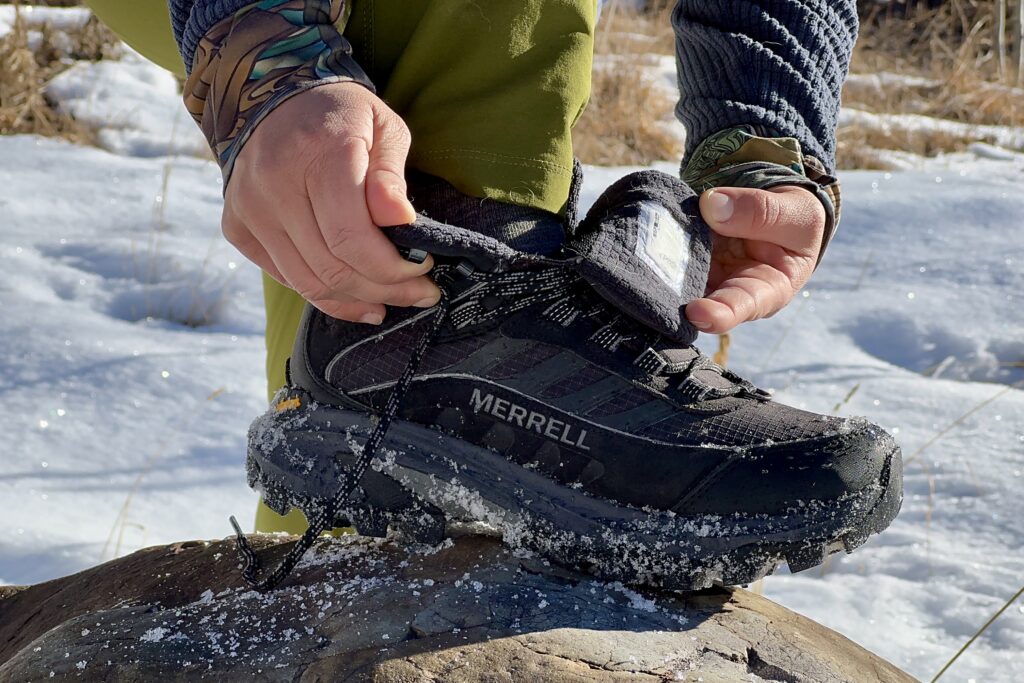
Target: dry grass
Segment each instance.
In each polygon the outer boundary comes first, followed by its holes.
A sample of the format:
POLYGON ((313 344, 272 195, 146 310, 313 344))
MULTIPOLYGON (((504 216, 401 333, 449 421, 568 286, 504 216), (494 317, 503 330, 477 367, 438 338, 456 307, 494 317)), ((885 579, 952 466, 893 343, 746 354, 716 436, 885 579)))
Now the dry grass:
POLYGON ((591 102, 573 131, 574 150, 583 163, 603 165, 638 165, 660 160, 680 159, 683 151, 678 128, 672 116, 674 98, 661 86, 642 76, 654 64, 658 54, 672 54, 674 42, 667 11, 664 7, 645 12, 632 11, 613 1, 605 5, 596 40, 591 102))
MULTIPOLYGON (((935 9, 913 3, 862 4, 862 33, 854 54, 852 72, 859 75, 844 88, 843 105, 878 114, 916 114, 973 125, 1024 126, 1024 89, 1016 86, 1019 47, 1009 39, 1000 73, 992 0, 947 0, 935 9)), ((655 55, 672 54, 674 40, 668 15, 672 2, 655 0, 646 12, 636 12, 613 0, 605 5, 596 42, 596 64, 591 102, 576 128, 574 138, 578 156, 585 162, 608 165, 643 164, 656 160, 677 159, 682 153, 678 124, 673 122, 674 94, 636 75, 651 66, 655 55)), ((837 162, 840 168, 887 169, 892 167, 890 150, 922 156, 965 150, 970 143, 985 138, 968 130, 956 131, 896 125, 872 126, 860 123, 839 128, 837 162)), ((1016 15, 1016 1, 1011 0, 1010 15, 1016 15)))
MULTIPOLYGON (((902 14, 893 14, 893 2, 885 9, 876 8, 863 12, 861 36, 853 56, 852 73, 874 75, 874 83, 861 79, 849 82, 843 93, 843 105, 879 114, 916 114, 974 125, 1024 126, 1024 93, 1015 66, 1020 47, 1011 40, 1004 50, 1001 70, 995 34, 995 3, 991 0, 949 0, 934 8, 913 4, 902 14)), ((940 130, 905 130, 897 127, 881 129, 847 126, 839 128, 837 161, 840 168, 889 168, 878 150, 897 150, 925 156, 961 150, 978 138, 969 134, 955 134, 940 130)))
MULTIPOLYGON (((93 17, 81 29, 58 33, 48 26, 39 27, 40 40, 33 40, 32 31, 20 15, 12 31, 0 39, 0 135, 29 133, 62 138, 81 143, 94 142, 94 132, 67 115, 56 111, 44 94, 46 83, 75 60, 98 60, 116 55, 120 42, 113 33, 93 17)), ((66 5, 79 3, 51 1, 32 4, 66 5)))
POLYGON ((961 151, 977 139, 973 135, 957 135, 944 131, 925 129, 903 129, 894 127, 872 128, 859 125, 840 126, 837 132, 837 167, 841 169, 888 170, 894 168, 884 152, 892 150, 926 157, 948 152, 961 151))
POLYGON ((670 15, 673 3, 669 0, 659 0, 649 3, 645 11, 636 11, 625 6, 621 0, 607 0, 599 24, 595 50, 597 54, 652 54, 670 55, 674 54, 674 34, 671 26, 670 15))
MULTIPOLYGON (((948 0, 935 9, 912 3, 900 15, 891 11, 898 3, 880 5, 862 4, 862 32, 853 57, 853 73, 861 75, 844 88, 844 106, 880 114, 911 113, 970 124, 1024 126, 1024 88, 1016 86, 1019 47, 1010 39, 1001 71, 994 31, 994 0, 948 0)), ((680 128, 671 114, 676 98, 670 90, 637 75, 649 69, 659 55, 672 55, 674 40, 669 19, 671 0, 652 0, 644 13, 628 9, 623 2, 612 0, 605 5, 596 41, 596 61, 591 102, 573 132, 577 155, 585 162, 606 165, 645 164, 658 160, 677 159, 682 155, 680 128)), ((109 55, 120 44, 112 33, 94 19, 70 36, 71 50, 46 27, 36 49, 31 49, 27 27, 22 23, 0 42, 0 134, 35 133, 89 143, 94 133, 52 107, 43 94, 44 84, 74 59, 98 59, 109 55)), ((839 128, 837 164, 841 168, 890 169, 887 149, 924 156, 965 149, 977 136, 940 130, 907 129, 899 126, 872 127, 859 124, 839 128)), ((68 6, 82 4, 76 0, 40 0, 23 4, 68 6)), ((1016 15, 1016 4, 1024 0, 1011 1, 1011 15, 1016 15)))

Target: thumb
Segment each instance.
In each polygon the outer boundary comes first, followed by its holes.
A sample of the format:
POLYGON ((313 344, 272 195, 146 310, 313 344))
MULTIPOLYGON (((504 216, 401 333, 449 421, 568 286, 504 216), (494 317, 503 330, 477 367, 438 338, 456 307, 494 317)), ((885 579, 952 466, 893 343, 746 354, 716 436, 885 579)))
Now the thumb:
POLYGON ((415 212, 407 196, 407 188, 404 176, 405 165, 411 141, 409 130, 403 121, 391 111, 376 111, 374 119, 374 138, 369 154, 365 193, 367 207, 374 223, 378 226, 388 226, 409 224, 415 220, 415 212))
POLYGON ((825 224, 825 213, 820 201, 811 193, 803 188, 792 186, 781 186, 768 191, 749 188, 714 188, 703 193, 700 199, 700 209, 705 220, 714 231, 722 236, 770 242, 790 250, 801 252, 813 246, 814 235, 823 233, 825 224))

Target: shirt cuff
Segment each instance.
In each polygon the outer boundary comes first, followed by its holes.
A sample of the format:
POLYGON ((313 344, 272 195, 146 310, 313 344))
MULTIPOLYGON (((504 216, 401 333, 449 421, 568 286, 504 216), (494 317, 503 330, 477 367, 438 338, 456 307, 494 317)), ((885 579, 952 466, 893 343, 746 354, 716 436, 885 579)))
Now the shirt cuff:
POLYGON ((803 154, 799 141, 791 137, 762 137, 759 130, 751 126, 738 126, 720 131, 703 140, 694 150, 682 167, 682 177, 698 194, 714 187, 749 187, 766 190, 783 185, 799 186, 813 193, 822 204, 826 215, 826 223, 821 246, 817 260, 819 264, 839 224, 841 203, 840 181, 827 172, 822 162, 813 156, 803 154))
POLYGON ((351 46, 336 27, 346 4, 341 0, 264 0, 246 6, 213 26, 199 42, 194 57, 192 70, 185 84, 183 98, 187 109, 201 129, 222 169, 226 188, 237 156, 254 129, 272 110, 290 97, 320 85, 339 82, 357 82, 374 92, 372 81, 351 57, 351 46))

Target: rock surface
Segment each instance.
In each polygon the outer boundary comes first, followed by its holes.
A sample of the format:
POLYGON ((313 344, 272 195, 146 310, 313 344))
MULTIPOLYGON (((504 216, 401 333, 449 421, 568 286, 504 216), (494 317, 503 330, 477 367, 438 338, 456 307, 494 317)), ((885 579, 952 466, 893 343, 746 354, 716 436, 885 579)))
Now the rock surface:
MULTIPOLYGON (((513 556, 494 538, 466 536, 433 548, 355 537, 322 540, 280 590, 265 595, 246 589, 239 575, 233 541, 193 542, 146 549, 79 574, 27 588, 6 587, 0 593, 0 682, 63 679, 118 681, 180 680, 445 682, 498 681, 667 681, 906 682, 914 679, 840 635, 742 589, 720 589, 693 594, 643 593, 551 567, 536 559, 513 556)), ((267 562, 275 561, 288 549, 290 538, 254 536, 253 543, 267 562)))

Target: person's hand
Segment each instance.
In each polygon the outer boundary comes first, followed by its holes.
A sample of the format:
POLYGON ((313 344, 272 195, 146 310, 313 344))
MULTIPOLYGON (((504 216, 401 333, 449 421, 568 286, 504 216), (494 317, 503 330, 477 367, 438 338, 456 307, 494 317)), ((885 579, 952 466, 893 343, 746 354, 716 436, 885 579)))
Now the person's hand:
POLYGON ((403 121, 370 91, 355 83, 336 83, 317 87, 287 99, 258 124, 237 158, 225 197, 222 227, 225 237, 246 257, 328 315, 350 321, 379 324, 385 315, 384 305, 430 307, 441 295, 435 284, 425 275, 433 265, 430 258, 420 265, 404 260, 379 227, 409 224, 416 214, 406 195, 404 167, 410 143, 409 132, 403 121))
POLYGON ((723 334, 743 322, 772 316, 786 305, 809 279, 814 270, 821 246, 826 220, 825 210, 818 198, 805 189, 793 186, 781 186, 768 191, 743 188, 717 188, 706 191, 700 198, 701 214, 714 232, 708 288, 705 297, 692 302, 686 307, 686 317, 702 332, 723 334))

